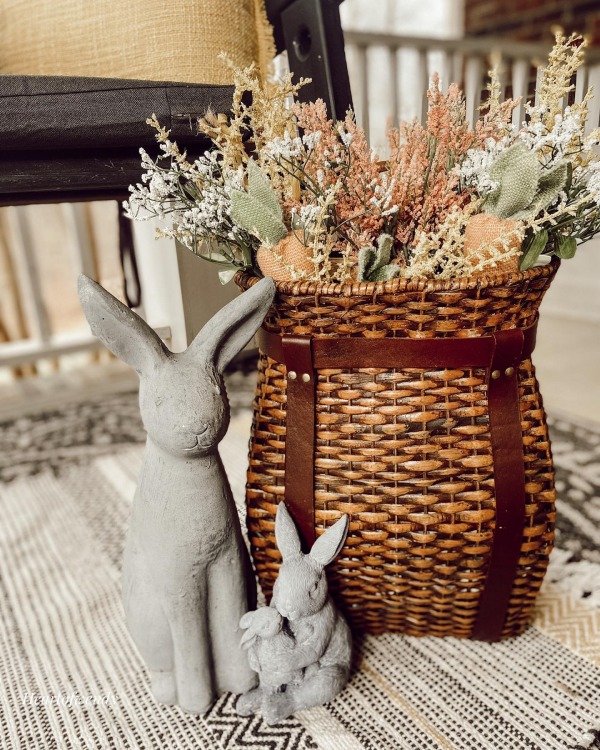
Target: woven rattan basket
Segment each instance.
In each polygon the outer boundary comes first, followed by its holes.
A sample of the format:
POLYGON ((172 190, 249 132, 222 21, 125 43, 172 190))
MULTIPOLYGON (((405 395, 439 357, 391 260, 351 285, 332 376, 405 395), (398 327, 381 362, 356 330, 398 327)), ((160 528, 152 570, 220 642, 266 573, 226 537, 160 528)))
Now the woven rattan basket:
MULTIPOLYGON (((343 513, 350 514, 350 531, 344 548, 329 574, 335 598, 354 628, 374 633, 399 631, 414 635, 456 636, 495 640, 521 633, 527 627, 552 547, 555 512, 554 473, 545 415, 531 359, 539 305, 556 271, 557 263, 518 274, 454 281, 363 283, 346 286, 301 282, 279 283, 277 296, 259 338, 260 354, 247 483, 248 524, 254 561, 263 590, 269 597, 280 560, 274 537, 275 506, 285 498, 307 544, 343 513)), ((239 287, 248 288, 257 279, 247 274, 237 275, 239 287)))

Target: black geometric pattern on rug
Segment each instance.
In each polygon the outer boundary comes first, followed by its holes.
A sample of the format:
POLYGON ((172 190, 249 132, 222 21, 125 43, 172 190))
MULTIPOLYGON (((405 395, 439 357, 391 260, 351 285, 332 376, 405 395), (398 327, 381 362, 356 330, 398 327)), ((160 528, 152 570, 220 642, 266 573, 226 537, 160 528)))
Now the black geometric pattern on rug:
POLYGON ((292 718, 280 722, 275 726, 269 726, 263 722, 260 716, 240 717, 235 710, 235 704, 238 696, 228 693, 221 696, 208 713, 203 716, 204 720, 214 736, 218 739, 220 745, 225 748, 252 748, 256 750, 312 750, 318 747, 306 730, 299 722, 292 718))
POLYGON ((558 499, 557 545, 570 551, 572 562, 586 559, 600 564, 600 530, 598 522, 600 518, 600 427, 585 426, 564 418, 554 418, 549 421, 553 453, 556 470, 556 484, 558 499))

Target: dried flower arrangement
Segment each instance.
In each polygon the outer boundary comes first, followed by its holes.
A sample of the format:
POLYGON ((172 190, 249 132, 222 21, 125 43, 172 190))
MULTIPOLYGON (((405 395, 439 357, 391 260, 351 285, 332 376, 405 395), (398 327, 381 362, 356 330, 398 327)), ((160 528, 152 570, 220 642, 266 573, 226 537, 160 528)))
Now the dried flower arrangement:
POLYGON ((427 124, 405 123, 389 131, 389 157, 384 161, 370 148, 365 134, 350 111, 342 122, 328 119, 324 103, 289 104, 305 82, 292 83, 290 77, 260 84, 253 67, 234 71, 235 94, 230 115, 210 114, 199 123, 200 130, 211 138, 215 148, 190 162, 153 116, 148 122, 156 129, 161 152, 156 160, 142 150, 143 182, 133 187, 126 208, 131 219, 159 218, 172 224, 162 232, 179 240, 193 252, 221 266, 220 278, 225 283, 241 268, 282 280, 340 281, 383 281, 397 277, 448 278, 524 270, 539 262, 540 253, 572 258, 577 246, 600 232, 600 159, 593 149, 600 143, 600 128, 585 136, 590 91, 581 102, 562 109, 574 73, 583 63, 585 42, 580 36, 558 34, 542 77, 536 105, 526 105, 526 119, 519 128, 510 123, 518 100, 501 101, 498 77, 492 70, 484 110, 473 128, 467 124, 463 95, 455 84, 443 93, 435 75, 428 92, 427 124))

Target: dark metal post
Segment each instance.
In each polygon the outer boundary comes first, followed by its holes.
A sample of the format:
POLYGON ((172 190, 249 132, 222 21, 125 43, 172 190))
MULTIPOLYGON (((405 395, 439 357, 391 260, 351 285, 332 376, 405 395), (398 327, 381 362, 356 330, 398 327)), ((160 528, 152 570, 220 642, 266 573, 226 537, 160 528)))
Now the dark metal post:
POLYGON ((300 90, 299 97, 300 101, 311 101, 320 98, 325 101, 330 117, 341 120, 352 105, 352 101, 339 8, 340 0, 266 0, 267 15, 274 28, 277 51, 287 50, 290 68, 296 80, 301 77, 311 78, 312 82, 300 90))

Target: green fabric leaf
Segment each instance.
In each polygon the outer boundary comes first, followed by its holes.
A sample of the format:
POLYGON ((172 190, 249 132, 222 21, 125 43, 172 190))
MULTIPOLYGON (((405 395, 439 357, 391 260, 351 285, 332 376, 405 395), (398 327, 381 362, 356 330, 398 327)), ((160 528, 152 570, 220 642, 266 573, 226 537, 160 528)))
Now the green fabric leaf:
POLYGON ((548 232, 544 229, 534 236, 521 259, 519 267, 522 271, 526 270, 532 267, 538 259, 540 255, 544 250, 548 240, 548 232))
POLYGON ((383 281, 392 278, 400 273, 400 268, 395 264, 390 264, 391 255, 393 244, 393 237, 388 234, 383 234, 378 237, 376 247, 371 246, 360 249, 358 255, 358 280, 363 281, 367 280, 372 281, 383 281))
POLYGON ((534 201, 534 211, 533 216, 535 216, 550 205, 555 199, 566 184, 569 173, 567 162, 562 162, 552 169, 543 171, 538 184, 538 189, 534 201))
POLYGON ((375 281, 386 281, 396 277, 400 275, 401 269, 397 264, 389 264, 382 266, 372 272, 368 280, 375 281))
POLYGON ((516 143, 500 154, 490 170, 490 176, 499 183, 499 187, 487 197, 484 206, 485 212, 505 219, 509 218, 515 220, 532 219, 545 209, 554 201, 569 179, 569 163, 563 162, 548 170, 543 170, 534 152, 530 151, 523 143, 516 143))
POLYGON ((490 177, 500 183, 500 187, 487 198, 485 205, 485 211, 501 218, 512 218, 516 212, 525 210, 531 203, 536 195, 540 174, 541 167, 536 156, 523 143, 516 143, 500 154, 490 170, 490 177))
POLYGON ((562 259, 570 259, 574 257, 577 249, 577 243, 575 237, 569 236, 561 236, 556 249, 556 255, 562 259))
POLYGON ((358 281, 364 281, 368 280, 373 267, 376 255, 374 248, 370 247, 364 247, 359 250, 358 255, 358 281))
POLYGON ((393 237, 388 234, 383 234, 378 237, 377 243, 375 268, 380 268, 389 263, 391 256, 391 252, 393 245, 393 237))
POLYGON ((281 221, 283 220, 283 211, 276 193, 272 187, 269 179, 261 170, 255 159, 249 159, 247 166, 247 191, 249 195, 261 202, 267 211, 281 221))
POLYGON ((264 244, 275 245, 287 235, 288 231, 280 216, 269 210, 258 198, 240 190, 233 190, 231 196, 231 218, 235 224, 255 236, 264 244))

